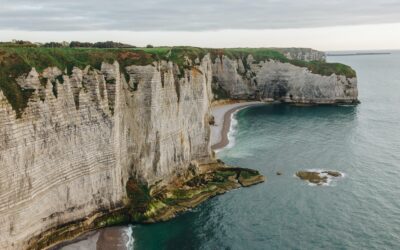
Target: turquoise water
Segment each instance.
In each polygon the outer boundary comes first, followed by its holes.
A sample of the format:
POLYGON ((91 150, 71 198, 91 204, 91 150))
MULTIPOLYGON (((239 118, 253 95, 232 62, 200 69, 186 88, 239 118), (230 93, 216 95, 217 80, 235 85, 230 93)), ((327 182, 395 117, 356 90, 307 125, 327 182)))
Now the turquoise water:
POLYGON ((252 187, 236 190, 210 200, 199 207, 169 222, 146 226, 133 226, 134 249, 400 249, 400 54, 386 55, 342 57, 329 57, 328 61, 336 61, 348 64, 357 70, 359 79, 359 97, 362 104, 356 107, 297 107, 285 105, 269 105, 250 108, 240 111, 236 116, 238 123, 235 135, 235 146, 220 152, 219 157, 229 164, 258 169, 268 178, 266 183, 252 187), (304 169, 321 169, 341 171, 346 176, 333 182, 328 186, 311 186, 293 176, 295 172, 304 169), (283 176, 276 176, 277 171, 283 172, 283 176))

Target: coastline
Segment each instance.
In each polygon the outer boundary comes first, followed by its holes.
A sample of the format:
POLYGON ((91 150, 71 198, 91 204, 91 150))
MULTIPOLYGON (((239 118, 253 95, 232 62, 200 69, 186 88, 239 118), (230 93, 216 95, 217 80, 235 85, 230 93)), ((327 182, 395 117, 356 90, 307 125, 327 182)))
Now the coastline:
MULTIPOLYGON (((128 243, 133 240, 132 235, 128 235, 129 226, 119 226, 115 227, 108 227, 92 231, 74 240, 63 242, 52 249, 68 250, 77 249, 105 249, 128 250, 128 243)), ((229 144, 229 140, 228 136, 230 129, 233 114, 242 109, 251 106, 261 105, 264 103, 257 101, 247 102, 237 101, 239 102, 231 101, 226 101, 228 102, 214 103, 211 108, 215 120, 215 124, 211 126, 211 145, 212 150, 216 150, 224 148, 229 144)), ((244 187, 246 183, 242 183, 244 187)), ((252 185, 251 181, 249 185, 252 185)))
POLYGON ((221 149, 225 147, 229 144, 229 140, 228 135, 230 130, 232 119, 232 115, 236 112, 242 109, 247 107, 252 106, 262 105, 264 102, 254 101, 252 102, 244 102, 230 103, 224 104, 226 103, 216 105, 212 107, 212 114, 214 117, 215 124, 211 126, 211 149, 216 150, 221 149))

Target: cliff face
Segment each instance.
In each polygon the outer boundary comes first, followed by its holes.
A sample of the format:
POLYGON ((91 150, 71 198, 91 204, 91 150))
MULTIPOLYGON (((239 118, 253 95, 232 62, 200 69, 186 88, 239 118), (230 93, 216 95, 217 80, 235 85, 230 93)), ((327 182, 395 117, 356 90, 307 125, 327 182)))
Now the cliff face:
MULTIPOLYGON (((86 216, 100 207, 108 208, 118 206, 124 191, 121 186, 122 168, 116 165, 114 120, 108 108, 105 80, 100 80, 100 72, 89 70, 75 70, 70 78, 64 78, 64 84, 56 84, 57 99, 52 90, 51 84, 47 84, 47 88, 39 88, 40 84, 37 72, 33 69, 26 79, 20 79, 27 87, 36 88, 22 117, 18 119, 3 95, 0 92, 0 162, 1 170, 0 181, 1 185, 0 200, 0 249, 26 249, 28 239, 45 229, 86 216), (81 87, 84 82, 86 91, 81 87)), ((61 71, 48 68, 49 81, 54 81, 54 72, 61 71)))
POLYGON ((209 143, 210 129, 208 124, 210 113, 209 104, 212 98, 211 89, 211 61, 207 55, 199 65, 185 72, 183 77, 178 76, 179 68, 175 65, 164 61, 146 66, 127 66, 127 72, 130 76, 129 84, 120 84, 121 97, 116 112, 117 127, 120 155, 121 165, 128 170, 128 174, 151 185, 160 180, 166 181, 170 177, 186 169, 192 160, 200 161, 209 159, 211 155, 209 143))
MULTIPOLYGON (((314 73, 308 68, 270 59, 255 61, 250 54, 245 60, 240 57, 216 56, 197 48, 201 55, 194 59, 180 56, 180 51, 174 53, 173 49, 163 50, 159 57, 174 57, 174 60, 154 60, 149 54, 127 51, 118 51, 118 60, 103 62, 98 69, 88 66, 82 70, 75 66, 68 74, 56 67, 49 67, 37 72, 33 67, 28 74, 16 77, 17 82, 30 96, 26 107, 18 113, 9 101, 12 88, 6 88, 8 96, 0 90, 0 249, 23 249, 29 247, 47 246, 59 239, 54 237, 55 232, 63 237, 75 235, 83 230, 98 228, 109 224, 98 223, 90 227, 100 215, 111 214, 126 207, 133 211, 133 219, 142 217, 142 221, 163 220, 210 197, 239 186, 247 186, 264 180, 256 171, 233 168, 226 169, 221 162, 216 163, 210 148, 210 104, 213 98, 212 87, 216 97, 243 99, 279 100, 287 102, 310 103, 350 103, 357 100, 356 78, 333 74, 323 75, 314 73), (149 191, 147 187, 164 187, 179 179, 180 192, 165 188, 161 191, 156 188, 149 191), (123 60, 123 55, 130 54, 137 64, 128 64, 123 60), (71 226, 75 231, 69 235, 71 226)), ((279 58, 283 55, 260 49, 256 52, 279 58)), ((304 54, 291 52, 291 57, 316 58, 304 54)), ((233 49, 230 53, 236 56, 248 51, 233 49)), ((114 59, 114 51, 105 51, 110 58, 114 59)), ((124 218, 128 215, 124 211, 117 216, 124 218)), ((95 56, 101 58, 100 51, 94 51, 95 56)), ((79 51, 72 50, 80 60, 79 51)), ((182 53, 189 53, 185 47, 182 53)))
POLYGON ((71 76, 63 75, 58 68, 46 68, 42 74, 47 81, 46 88, 40 84, 39 75, 33 68, 28 76, 19 79, 19 83, 26 89, 34 90, 27 107, 19 119, 4 96, 0 91, 0 249, 22 249, 27 247, 30 238, 50 228, 83 218, 100 210, 110 210, 121 207, 126 195, 126 183, 131 176, 151 185, 160 180, 166 182, 174 176, 186 170, 193 160, 200 161, 211 157, 209 142, 210 131, 208 123, 211 92, 211 65, 209 57, 205 57, 199 65, 190 70, 185 70, 184 77, 178 77, 179 70, 174 64, 163 61, 146 66, 131 66, 127 68, 127 75, 121 74, 118 63, 111 64, 103 63, 100 71, 89 67, 84 70, 75 68, 71 76), (125 82, 125 77, 129 78, 129 82, 125 82))
POLYGON ((289 59, 292 60, 313 61, 320 61, 324 62, 326 60, 326 56, 324 52, 319 51, 308 48, 275 48, 276 50, 280 52, 289 59))
POLYGON ((289 63, 270 60, 256 62, 250 54, 245 60, 240 58, 236 59, 231 59, 225 56, 217 57, 213 66, 213 88, 220 98, 226 98, 271 101, 278 101, 292 103, 327 104, 342 103, 356 103, 358 98, 357 81, 356 77, 338 73, 326 74, 325 75, 312 72, 310 69, 289 63))

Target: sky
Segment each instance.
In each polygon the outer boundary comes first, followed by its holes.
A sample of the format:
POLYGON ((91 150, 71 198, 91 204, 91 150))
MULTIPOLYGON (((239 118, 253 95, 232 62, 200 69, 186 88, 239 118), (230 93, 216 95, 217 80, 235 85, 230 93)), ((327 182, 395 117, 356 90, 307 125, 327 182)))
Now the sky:
POLYGON ((326 1, 304 0, 198 0, 194 1, 184 0, 80 0, 0 0, 0 40, 22 39, 39 42, 52 41, 100 41, 113 40, 140 46, 151 44, 158 46, 163 45, 188 45, 206 47, 310 47, 322 50, 335 50, 400 49, 400 0, 332 0, 326 1))

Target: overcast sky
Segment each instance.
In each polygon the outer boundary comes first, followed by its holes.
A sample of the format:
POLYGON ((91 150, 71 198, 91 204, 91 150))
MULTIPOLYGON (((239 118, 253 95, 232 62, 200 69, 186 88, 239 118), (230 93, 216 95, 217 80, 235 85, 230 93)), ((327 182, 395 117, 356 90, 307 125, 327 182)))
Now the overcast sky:
POLYGON ((303 46, 326 50, 345 49, 386 49, 400 48, 400 0, 331 0, 327 1, 303 0, 143 0, 70 0, 66 1, 54 0, 0 0, 0 40, 15 39, 29 39, 37 41, 60 40, 117 40, 139 45, 150 43, 158 45, 172 45, 181 44, 212 47, 259 46, 303 46))

